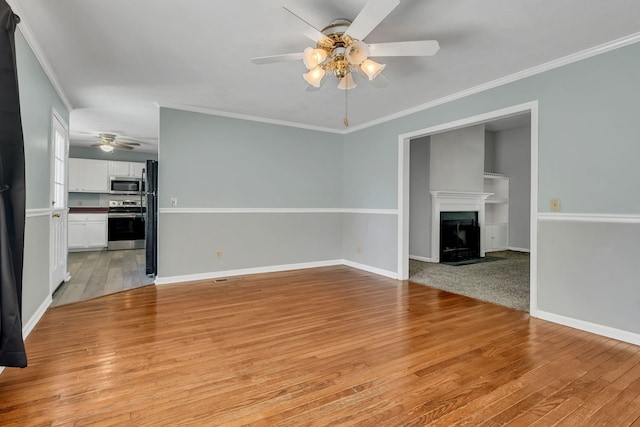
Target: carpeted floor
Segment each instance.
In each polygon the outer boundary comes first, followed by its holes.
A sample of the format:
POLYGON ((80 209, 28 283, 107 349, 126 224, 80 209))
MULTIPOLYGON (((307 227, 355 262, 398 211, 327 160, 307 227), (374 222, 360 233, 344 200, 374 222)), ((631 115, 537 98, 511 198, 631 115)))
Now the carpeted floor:
POLYGON ((488 254, 491 258, 499 258, 490 262, 485 262, 456 266, 410 260, 409 271, 409 280, 421 284, 509 307, 522 311, 529 311, 529 292, 530 265, 528 253, 509 251, 501 251, 488 254))

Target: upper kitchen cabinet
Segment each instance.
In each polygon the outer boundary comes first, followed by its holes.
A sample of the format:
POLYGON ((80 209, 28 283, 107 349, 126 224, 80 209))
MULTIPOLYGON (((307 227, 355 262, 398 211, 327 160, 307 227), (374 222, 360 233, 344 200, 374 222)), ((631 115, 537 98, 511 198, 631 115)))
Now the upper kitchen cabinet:
POLYGON ((140 178, 142 175, 142 171, 145 166, 146 165, 143 163, 125 162, 119 161, 109 161, 109 176, 126 177, 136 177, 140 178))
POLYGON ((109 193, 109 188, 108 178, 109 172, 109 161, 99 160, 69 158, 69 192, 76 192, 109 193))

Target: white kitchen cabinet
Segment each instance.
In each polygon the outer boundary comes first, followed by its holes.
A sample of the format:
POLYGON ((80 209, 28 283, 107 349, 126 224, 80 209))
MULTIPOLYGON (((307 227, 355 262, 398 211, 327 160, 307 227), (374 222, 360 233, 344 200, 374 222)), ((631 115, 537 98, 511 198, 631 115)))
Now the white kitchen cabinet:
POLYGON ((130 167, 129 162, 113 161, 109 161, 109 175, 119 177, 130 177, 130 167))
POLYGON ((143 170, 146 166, 146 164, 144 163, 131 163, 131 168, 132 176, 137 177, 142 177, 143 170))
POLYGON ((70 250, 97 249, 107 248, 107 214, 68 214, 68 246, 70 250))
POLYGON ((69 158, 69 192, 82 192, 105 193, 109 192, 108 174, 109 162, 101 160, 69 158))
POLYGON ((109 175, 119 177, 135 177, 140 178, 142 175, 142 170, 145 166, 145 163, 130 162, 114 161, 110 161, 109 164, 109 175))
POLYGON ((503 175, 491 173, 484 173, 484 193, 493 193, 485 200, 485 220, 484 243, 485 252, 504 250, 508 249, 509 206, 509 177, 503 175))

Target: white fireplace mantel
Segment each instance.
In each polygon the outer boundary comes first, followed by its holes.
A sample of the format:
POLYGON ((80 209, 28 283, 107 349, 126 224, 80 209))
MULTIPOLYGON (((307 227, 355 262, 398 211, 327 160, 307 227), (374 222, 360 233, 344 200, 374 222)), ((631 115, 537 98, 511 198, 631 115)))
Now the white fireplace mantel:
POLYGON ((494 193, 445 191, 438 190, 436 191, 431 191, 432 199, 432 238, 431 257, 435 262, 439 262, 440 248, 440 212, 451 212, 474 211, 478 212, 478 222, 481 230, 480 235, 480 256, 485 257, 484 231, 485 217, 485 200, 494 193))

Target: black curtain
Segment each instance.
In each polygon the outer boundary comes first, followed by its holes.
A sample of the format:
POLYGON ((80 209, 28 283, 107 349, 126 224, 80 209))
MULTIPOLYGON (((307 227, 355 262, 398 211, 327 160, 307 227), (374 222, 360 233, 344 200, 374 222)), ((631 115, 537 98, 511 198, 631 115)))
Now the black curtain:
POLYGON ((15 51, 15 30, 20 18, 14 14, 5 0, 0 0, 0 366, 15 367, 27 367, 27 359, 22 334, 22 286, 25 214, 25 189, 24 146, 20 110, 15 51))

